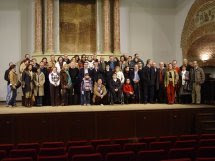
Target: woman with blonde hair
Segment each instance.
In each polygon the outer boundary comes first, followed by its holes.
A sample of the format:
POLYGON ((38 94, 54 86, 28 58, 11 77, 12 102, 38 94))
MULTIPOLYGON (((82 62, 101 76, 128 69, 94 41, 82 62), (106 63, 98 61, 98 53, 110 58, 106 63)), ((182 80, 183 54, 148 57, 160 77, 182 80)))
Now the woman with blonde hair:
POLYGON ((171 63, 169 63, 168 66, 168 68, 165 74, 164 83, 165 86, 167 91, 167 96, 168 104, 174 104, 175 100, 175 87, 178 81, 178 76, 177 72, 173 69, 173 67, 171 63))

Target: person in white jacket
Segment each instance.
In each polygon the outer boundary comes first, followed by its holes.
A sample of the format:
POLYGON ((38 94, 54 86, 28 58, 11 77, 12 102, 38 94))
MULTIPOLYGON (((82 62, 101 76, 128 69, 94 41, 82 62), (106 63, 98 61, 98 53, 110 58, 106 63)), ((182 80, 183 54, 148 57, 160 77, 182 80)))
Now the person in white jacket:
POLYGON ((57 67, 57 71, 59 74, 61 70, 66 63, 61 55, 58 59, 57 63, 55 65, 56 69, 57 67))
POLYGON ((116 66, 115 69, 117 76, 117 77, 121 82, 121 84, 124 84, 125 78, 123 72, 121 71, 119 66, 116 66))
POLYGON ((55 66, 52 70, 52 71, 49 75, 50 89, 51 101, 51 105, 54 106, 58 106, 59 104, 59 91, 60 81, 60 77, 57 71, 57 69, 55 66))

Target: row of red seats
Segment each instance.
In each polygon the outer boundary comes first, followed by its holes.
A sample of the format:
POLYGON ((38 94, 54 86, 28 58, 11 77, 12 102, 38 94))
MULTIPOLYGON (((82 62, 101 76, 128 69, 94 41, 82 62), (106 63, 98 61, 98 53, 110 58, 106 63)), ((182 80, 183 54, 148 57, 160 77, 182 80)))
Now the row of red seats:
MULTIPOLYGON (((170 151, 168 156, 165 150, 141 151, 136 155, 135 154, 135 153, 131 151, 123 152, 116 152, 108 153, 104 159, 100 153, 86 154, 84 154, 74 155, 71 160, 74 161, 124 161, 195 161, 214 161, 215 159, 215 155, 214 157, 206 156, 199 156, 199 157, 195 159, 190 152, 191 149, 181 149, 181 151, 175 152, 177 151, 174 152, 172 157, 171 151, 170 151)), ((70 160, 67 155, 66 153, 65 155, 49 156, 40 156, 38 157, 38 161, 66 161, 70 160)), ((6 158, 1 161, 33 161, 35 160, 31 157, 23 156, 25 157, 6 158)))

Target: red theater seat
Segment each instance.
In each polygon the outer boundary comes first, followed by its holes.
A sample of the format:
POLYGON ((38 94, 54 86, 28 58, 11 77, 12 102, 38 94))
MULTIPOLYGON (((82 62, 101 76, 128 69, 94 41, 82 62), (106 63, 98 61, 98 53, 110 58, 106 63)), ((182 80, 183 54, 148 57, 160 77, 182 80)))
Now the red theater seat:
POLYGON ((165 141, 167 142, 154 142, 150 143, 150 149, 160 149, 169 150, 171 148, 172 144, 170 141, 165 141))
POLYGON ((99 145, 104 145, 111 144, 111 140, 109 139, 101 139, 99 140, 91 140, 91 143, 95 148, 99 145))
POLYGON ((200 139, 215 139, 215 134, 202 134, 200 137, 200 139))
POLYGON ((19 149, 36 149, 38 152, 40 147, 39 143, 19 143, 21 144, 17 144, 16 148, 19 149))
POLYGON ((93 146, 92 145, 88 145, 86 146, 74 146, 73 148, 73 146, 69 148, 68 152, 70 156, 78 154, 90 154, 95 152, 95 150, 93 146))
POLYGON ((194 158, 195 156, 195 149, 193 148, 173 148, 175 149, 171 149, 170 148, 168 157, 172 159, 183 158, 194 158))
POLYGON ((138 140, 139 142, 143 142, 149 144, 152 142, 158 141, 157 140, 157 138, 155 137, 142 137, 144 138, 139 138, 138 140))
POLYGON ((193 161, 189 158, 182 158, 178 159, 174 159, 162 160, 163 161, 193 161))
POLYGON ((197 152, 197 157, 215 157, 215 146, 213 147, 200 147, 197 152))
POLYGON ((80 140, 82 141, 69 141, 67 144, 67 146, 68 148, 72 146, 84 146, 89 144, 89 142, 85 140, 80 140))
POLYGON ((107 154, 107 153, 116 152, 120 152, 121 151, 121 147, 120 144, 112 144, 110 145, 98 145, 96 149, 96 151, 102 154, 103 156, 107 154))
POLYGON ((133 161, 135 160, 135 156, 134 152, 129 151, 127 152, 120 152, 108 153, 106 156, 106 161, 133 161))
POLYGON ((28 157, 23 157, 25 158, 6 158, 0 161, 33 161, 32 158, 28 157))
POLYGON ((199 141, 199 147, 204 147, 211 146, 215 146, 215 139, 203 139, 199 141))
POLYGON ((197 158, 196 161, 215 161, 215 158, 197 158))
POLYGON ((66 155, 60 155, 58 156, 40 156, 38 157, 38 161, 68 161, 68 156, 66 155))
POLYGON ((137 157, 137 161, 158 161, 162 160, 167 159, 167 155, 165 151, 166 150, 149 150, 147 151, 141 151, 139 152, 137 157))
POLYGON ((33 160, 34 161, 38 160, 37 159, 37 153, 36 149, 14 149, 10 151, 10 157, 15 158, 31 157, 33 160))
POLYGON ((42 156, 55 156, 64 155, 65 153, 65 148, 40 148, 40 149, 39 155, 42 156))
POLYGON ((198 140, 199 139, 199 135, 181 135, 179 139, 182 140, 198 140))
POLYGON ((179 138, 176 136, 161 136, 159 139, 160 142, 169 141, 171 141, 173 143, 179 138))
POLYGON ((148 149, 147 148, 147 144, 145 143, 128 143, 124 145, 123 150, 125 151, 129 151, 138 152, 144 150, 148 149))
POLYGON ((64 142, 44 142, 43 144, 42 142, 42 147, 45 148, 53 148, 64 147, 65 146, 64 142))
POLYGON ((197 141, 195 140, 186 140, 182 141, 176 141, 174 145, 174 148, 196 148, 197 146, 197 141))
POLYGON ((102 161, 103 159, 101 154, 100 153, 96 153, 94 154, 83 154, 75 155, 71 158, 73 159, 68 161, 102 161))
POLYGON ((0 150, 4 150, 8 153, 10 150, 14 148, 14 145, 12 144, 0 144, 0 150))
POLYGON ((5 158, 7 156, 7 152, 4 150, 0 150, 0 161, 1 161, 1 159, 5 158))
POLYGON ((119 144, 123 146, 123 145, 127 143, 131 143, 135 142, 135 139, 133 138, 122 138, 118 139, 113 139, 113 143, 115 144, 119 144))

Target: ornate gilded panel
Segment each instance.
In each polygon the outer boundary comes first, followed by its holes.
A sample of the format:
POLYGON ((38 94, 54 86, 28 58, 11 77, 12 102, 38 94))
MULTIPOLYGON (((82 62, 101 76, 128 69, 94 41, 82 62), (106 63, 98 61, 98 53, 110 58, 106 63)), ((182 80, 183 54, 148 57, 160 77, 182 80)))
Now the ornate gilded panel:
POLYGON ((60 51, 63 53, 95 53, 96 51, 96 4, 95 0, 60 0, 60 51))

